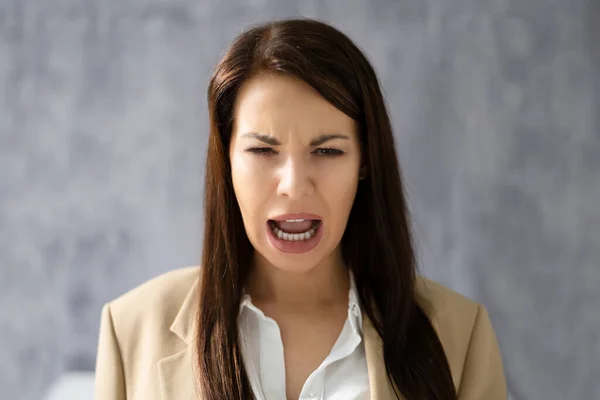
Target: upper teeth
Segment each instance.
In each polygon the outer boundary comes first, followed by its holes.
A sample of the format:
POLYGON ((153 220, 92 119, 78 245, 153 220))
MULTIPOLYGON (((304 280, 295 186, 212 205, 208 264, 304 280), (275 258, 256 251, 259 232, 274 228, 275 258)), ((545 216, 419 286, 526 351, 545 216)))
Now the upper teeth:
POLYGON ((306 220, 304 219, 288 219, 290 220, 286 220, 286 222, 295 223, 303 222, 306 220))

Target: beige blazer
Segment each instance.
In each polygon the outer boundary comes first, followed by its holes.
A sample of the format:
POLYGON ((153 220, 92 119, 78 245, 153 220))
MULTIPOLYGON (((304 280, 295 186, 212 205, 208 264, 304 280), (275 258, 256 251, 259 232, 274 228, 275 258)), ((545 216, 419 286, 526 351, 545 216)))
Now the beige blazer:
MULTIPOLYGON (((193 383, 193 335, 199 271, 198 267, 188 267, 169 272, 147 282, 105 305, 102 312, 96 369, 95 400, 180 400, 197 399, 193 383)), ((418 293, 446 352, 459 400, 503 400, 507 398, 504 373, 497 343, 486 308, 438 284, 419 277, 418 293)), ((382 356, 382 343, 367 316, 363 314, 363 331, 372 399, 381 400, 395 399, 392 388, 388 382, 382 356)))

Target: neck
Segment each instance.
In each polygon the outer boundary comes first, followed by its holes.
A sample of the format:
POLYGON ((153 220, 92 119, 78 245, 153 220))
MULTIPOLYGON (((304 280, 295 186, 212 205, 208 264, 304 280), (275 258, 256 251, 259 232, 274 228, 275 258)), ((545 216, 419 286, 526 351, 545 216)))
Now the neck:
POLYGON ((252 269, 247 280, 247 290, 254 300, 294 306, 311 307, 318 307, 322 305, 340 301, 347 302, 350 284, 348 271, 341 259, 341 255, 334 253, 318 265, 306 271, 299 272, 283 270, 274 266, 261 256, 256 253, 252 269))

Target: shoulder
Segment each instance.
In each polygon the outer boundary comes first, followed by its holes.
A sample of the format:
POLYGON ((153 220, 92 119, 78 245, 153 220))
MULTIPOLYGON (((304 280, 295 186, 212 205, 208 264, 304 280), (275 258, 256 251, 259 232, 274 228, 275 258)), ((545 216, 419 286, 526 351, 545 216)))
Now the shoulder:
POLYGON ((437 332, 444 347, 450 356, 467 348, 469 339, 480 309, 481 305, 469 298, 443 285, 423 277, 418 277, 416 288, 417 301, 429 318, 437 332))
POLYGON ((123 352, 137 348, 137 343, 144 341, 157 342, 168 347, 170 343, 177 344, 178 341, 170 330, 171 326, 197 281, 199 274, 199 267, 193 266, 173 270, 151 279, 132 289, 124 294, 109 302, 106 307, 110 311, 114 332, 120 343, 123 352))
POLYGON ((439 328, 445 327, 449 324, 463 326, 473 322, 478 312, 480 304, 469 298, 441 284, 423 277, 418 277, 416 284, 416 293, 419 304, 434 323, 443 324, 439 328))
POLYGON ((488 313, 483 305, 440 284, 419 276, 417 282, 416 291, 418 302, 429 318, 438 335, 447 357, 456 385, 473 375, 473 370, 486 370, 485 379, 496 379, 495 386, 501 389, 503 380, 502 369, 498 346, 488 313))
POLYGON ((160 361, 187 348, 190 330, 193 325, 193 319, 190 313, 195 303, 195 289, 199 276, 199 267, 187 267, 174 270, 151 279, 106 304, 103 308, 100 327, 96 368, 96 398, 148 398, 148 393, 160 393, 160 387, 155 375, 148 372, 154 370, 160 361))

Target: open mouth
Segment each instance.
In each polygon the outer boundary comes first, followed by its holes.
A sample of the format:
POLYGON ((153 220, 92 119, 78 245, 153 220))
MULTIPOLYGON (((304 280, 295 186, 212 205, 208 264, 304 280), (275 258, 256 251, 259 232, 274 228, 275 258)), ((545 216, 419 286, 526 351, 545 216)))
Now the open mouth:
POLYGON ((308 241, 314 237, 322 224, 322 220, 308 219, 294 219, 292 220, 283 220, 281 221, 269 220, 268 224, 274 236, 283 241, 295 242, 308 241))

